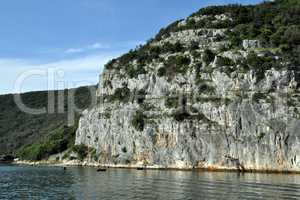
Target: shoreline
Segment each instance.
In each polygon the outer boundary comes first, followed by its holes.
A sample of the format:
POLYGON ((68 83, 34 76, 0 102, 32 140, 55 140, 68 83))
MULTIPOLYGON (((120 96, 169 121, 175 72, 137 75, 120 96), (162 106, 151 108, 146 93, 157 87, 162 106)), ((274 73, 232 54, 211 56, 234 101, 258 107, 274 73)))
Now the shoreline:
POLYGON ((23 166, 21 165, 34 166, 63 167, 86 167, 99 168, 103 168, 110 169, 108 168, 117 169, 131 169, 150 170, 173 171, 184 171, 207 172, 216 172, 241 173, 245 173, 268 174, 299 174, 300 176, 300 171, 294 170, 267 169, 248 169, 240 170, 240 169, 221 166, 217 166, 195 167, 190 167, 168 166, 150 165, 146 166, 137 164, 135 165, 108 164, 102 164, 94 162, 68 161, 59 162, 55 161, 39 161, 35 162, 29 161, 15 161, 8 164, 23 166))

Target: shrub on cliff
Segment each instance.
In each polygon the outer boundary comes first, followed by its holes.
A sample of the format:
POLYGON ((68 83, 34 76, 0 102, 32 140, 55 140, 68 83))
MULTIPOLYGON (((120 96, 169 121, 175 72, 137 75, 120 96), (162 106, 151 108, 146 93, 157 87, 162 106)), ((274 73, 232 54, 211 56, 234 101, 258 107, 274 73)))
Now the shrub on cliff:
POLYGON ((144 74, 146 73, 145 67, 142 65, 127 64, 125 68, 126 72, 129 76, 131 78, 136 78, 139 76, 137 75, 144 74))
POLYGON ((257 92, 253 94, 252 97, 252 101, 256 103, 259 103, 261 99, 262 100, 263 100, 267 102, 268 103, 273 104, 274 102, 274 98, 270 95, 269 95, 265 93, 257 92))
POLYGON ((187 120, 191 119, 191 116, 188 112, 184 111, 179 111, 174 113, 173 112, 173 117, 176 121, 181 122, 185 120, 187 120))
POLYGON ((81 145, 77 145, 73 146, 72 150, 76 153, 77 153, 79 160, 83 160, 87 156, 89 152, 88 149, 89 151, 88 147, 82 144, 81 145))
POLYGON ((177 42, 173 44, 169 42, 166 42, 162 47, 162 52, 165 53, 174 53, 181 52, 185 49, 184 48, 180 42, 177 42))
POLYGON ((169 36, 170 33, 175 31, 178 30, 178 25, 180 21, 181 21, 183 20, 180 20, 176 21, 171 24, 167 27, 166 28, 162 28, 156 36, 155 39, 155 41, 161 40, 164 36, 165 37, 169 36))
POLYGON ((218 56, 216 63, 217 66, 233 66, 235 64, 234 61, 229 58, 225 57, 218 56))
POLYGON ((146 117, 142 111, 137 111, 133 117, 131 121, 132 126, 138 131, 143 131, 145 123, 145 119, 146 117))
POLYGON ((155 46, 149 45, 149 59, 153 60, 154 59, 158 59, 163 50, 162 49, 160 46, 155 46))
POLYGON ((167 70, 167 74, 178 73, 185 73, 188 68, 189 65, 191 61, 189 57, 182 55, 178 55, 176 56, 170 56, 165 62, 165 66, 167 70))
POLYGON ((179 98, 175 96, 176 97, 167 97, 165 101, 165 106, 168 108, 177 108, 179 105, 179 98))
POLYGON ((162 77, 166 75, 167 73, 167 71, 165 67, 160 67, 158 70, 157 75, 160 77, 162 77))
POLYGON ((131 92, 129 88, 124 86, 123 88, 117 88, 114 93, 114 94, 108 97, 109 101, 113 102, 115 101, 119 101, 125 103, 129 101, 131 94, 131 92))
POLYGON ((259 56, 255 53, 253 52, 249 54, 244 63, 248 65, 250 70, 251 68, 254 72, 257 78, 257 82, 258 82, 263 79, 264 79, 266 71, 272 68, 279 69, 281 69, 285 67, 281 62, 282 61, 274 59, 272 56, 267 56, 261 57, 263 56, 259 56))
POLYGON ((182 111, 183 110, 175 112, 173 114, 173 118, 178 122, 183 122, 185 120, 194 120, 201 121, 205 123, 212 123, 212 121, 207 118, 204 114, 197 111, 196 113, 192 114, 191 114, 188 112, 184 110, 182 111))
POLYGON ((198 88, 198 92, 201 94, 214 94, 215 92, 215 88, 212 86, 204 82, 200 83, 199 82, 198 88))
POLYGON ((195 50, 199 49, 199 42, 193 41, 192 41, 190 45, 190 50, 194 51, 195 50))
POLYGON ((207 64, 208 64, 214 61, 215 55, 211 50, 207 49, 205 49, 202 55, 202 59, 204 63, 205 62, 207 64))
POLYGON ((136 100, 138 104, 143 104, 147 94, 145 90, 142 89, 136 92, 136 100))

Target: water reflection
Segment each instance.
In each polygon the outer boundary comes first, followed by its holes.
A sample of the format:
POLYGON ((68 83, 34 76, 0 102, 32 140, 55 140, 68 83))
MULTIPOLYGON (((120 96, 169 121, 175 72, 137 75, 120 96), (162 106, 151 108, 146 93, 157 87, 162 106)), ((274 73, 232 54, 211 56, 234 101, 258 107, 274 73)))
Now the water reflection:
POLYGON ((63 198, 67 197, 69 200, 73 195, 65 192, 69 190, 73 180, 70 175, 64 173, 64 171, 59 168, 51 168, 39 167, 35 168, 29 167, 5 166, 0 166, 0 199, 41 199, 41 197, 45 197, 47 199, 63 198))
POLYGON ((65 172, 62 168, 44 167, 29 167, 7 166, 0 166, 0 199, 105 199, 175 199, 228 199, 232 200, 239 199, 300 199, 300 175, 262 174, 247 174, 239 175, 235 173, 214 173, 202 172, 180 171, 143 171, 124 169, 110 169, 105 172, 98 172, 93 168, 68 168, 65 172))

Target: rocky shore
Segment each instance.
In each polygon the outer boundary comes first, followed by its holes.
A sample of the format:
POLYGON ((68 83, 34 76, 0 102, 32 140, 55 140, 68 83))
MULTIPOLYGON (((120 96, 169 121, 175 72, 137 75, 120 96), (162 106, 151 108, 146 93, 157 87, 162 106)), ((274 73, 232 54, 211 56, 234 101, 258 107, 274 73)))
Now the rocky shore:
POLYGON ((188 167, 168 166, 169 167, 164 166, 154 165, 150 166, 140 165, 133 165, 111 164, 101 164, 96 162, 80 161, 66 161, 68 160, 60 161, 49 161, 46 160, 42 161, 15 161, 10 164, 17 165, 25 165, 39 167, 39 166, 62 167, 87 167, 100 168, 131 169, 156 170, 172 170, 193 171, 197 171, 202 172, 200 171, 217 172, 222 172, 245 173, 279 173, 300 174, 300 171, 295 171, 280 169, 258 169, 254 168, 250 169, 245 169, 234 167, 228 168, 230 167, 218 166, 211 166, 196 168, 192 166, 188 167))

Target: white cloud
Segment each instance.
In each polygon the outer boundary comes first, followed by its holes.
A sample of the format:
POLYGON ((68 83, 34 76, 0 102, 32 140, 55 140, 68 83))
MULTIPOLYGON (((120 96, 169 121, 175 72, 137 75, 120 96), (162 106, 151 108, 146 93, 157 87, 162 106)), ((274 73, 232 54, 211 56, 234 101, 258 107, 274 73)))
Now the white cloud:
POLYGON ((127 42, 123 42, 112 44, 108 44, 96 42, 92 44, 87 45, 79 48, 70 48, 64 51, 64 53, 69 54, 77 54, 81 53, 90 52, 97 50, 103 50, 121 48, 127 48, 129 47, 134 48, 138 45, 142 45, 146 43, 143 41, 125 41, 127 42))
POLYGON ((65 49, 65 53, 70 54, 76 53, 80 53, 84 51, 84 49, 78 48, 71 48, 66 50, 65 49))
POLYGON ((111 47, 107 44, 104 44, 96 42, 97 43, 95 43, 88 45, 85 46, 80 48, 70 48, 64 51, 67 54, 72 54, 81 53, 94 50, 104 49, 108 49, 111 47))
POLYGON ((106 49, 110 48, 110 45, 99 43, 95 43, 91 45, 87 48, 94 49, 106 49))
POLYGON ((65 70, 70 72, 74 72, 90 70, 97 70, 99 71, 102 67, 106 63, 115 56, 109 55, 111 56, 101 55, 91 55, 89 56, 72 59, 63 60, 45 64, 39 66, 37 67, 44 68, 55 68, 65 70))
MULTIPOLYGON (((34 60, 8 59, 0 58, 0 72, 1 76, 0 83, 0 93, 10 93, 14 92, 15 84, 16 80, 25 73, 29 73, 34 70, 43 70, 46 72, 50 69, 58 73, 63 72, 63 77, 59 77, 59 81, 64 83, 64 87, 68 88, 75 87, 80 85, 84 85, 97 84, 99 75, 103 69, 104 65, 110 60, 115 57, 121 54, 116 52, 109 55, 102 54, 92 55, 71 59, 60 60, 52 62, 44 63, 39 63, 34 60)), ((33 76, 28 78, 24 83, 20 92, 25 92, 35 90, 39 90, 56 89, 58 88, 50 88, 47 86, 48 78, 45 76, 33 76)))
MULTIPOLYGON (((16 80, 25 72, 36 69, 40 69, 45 70, 50 69, 59 70, 64 72, 64 82, 66 82, 66 87, 74 87, 74 83, 80 82, 81 85, 87 85, 87 83, 91 83, 95 84, 98 82, 98 78, 105 64, 110 60, 117 57, 123 53, 127 52, 131 48, 133 48, 137 45, 143 43, 141 42, 127 41, 109 45, 101 43, 94 43, 81 48, 71 48, 64 51, 67 57, 72 54, 72 58, 68 58, 54 61, 51 62, 32 59, 4 58, 0 58, 0 72, 1 76, 0 83, 0 94, 9 93, 14 92, 14 85, 16 80), (103 54, 96 51, 100 49, 106 49, 103 54), (84 55, 79 53, 89 53, 84 55)), ((25 82, 22 92, 41 90, 47 90, 47 77, 36 77, 30 77, 30 79, 25 82)))

